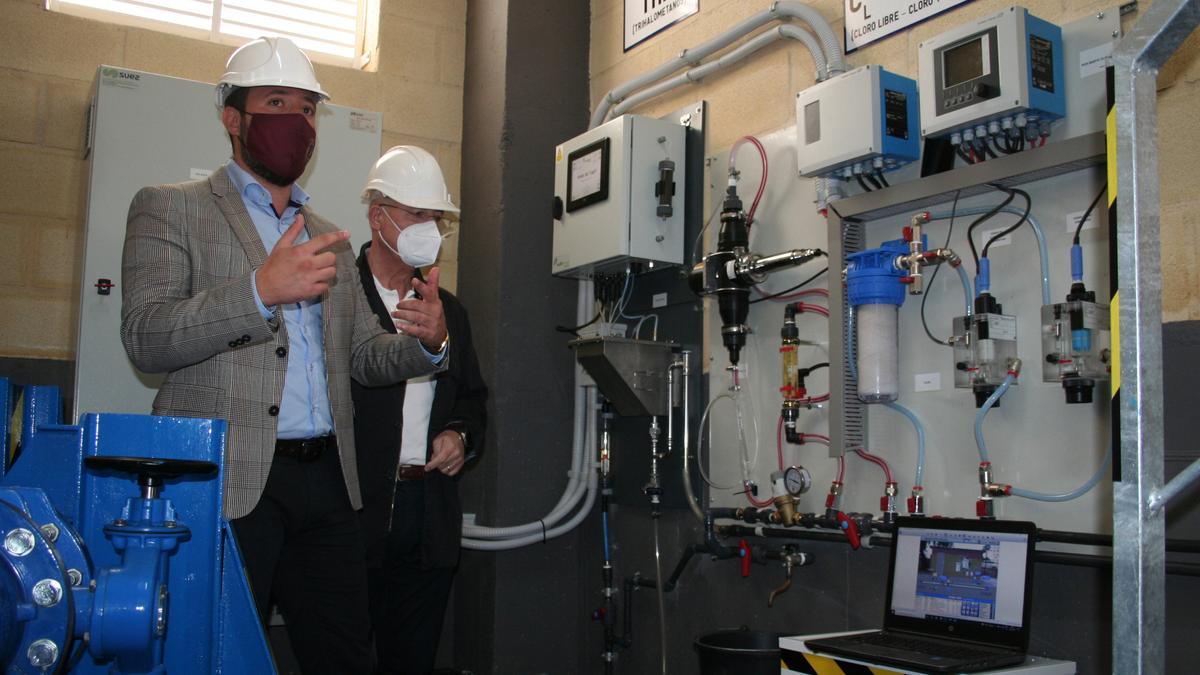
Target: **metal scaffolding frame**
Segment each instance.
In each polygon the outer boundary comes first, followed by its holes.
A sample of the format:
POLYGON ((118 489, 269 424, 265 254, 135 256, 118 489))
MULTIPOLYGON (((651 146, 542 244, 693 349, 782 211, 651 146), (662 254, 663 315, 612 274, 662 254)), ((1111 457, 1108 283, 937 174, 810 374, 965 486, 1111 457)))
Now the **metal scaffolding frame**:
POLYGON ((1165 668, 1165 520, 1162 506, 1197 474, 1200 462, 1190 467, 1169 484, 1163 486, 1164 446, 1162 384, 1162 275, 1160 267, 1160 203, 1157 155, 1157 78, 1160 69, 1200 22, 1200 0, 1155 0, 1119 44, 1115 54, 1115 117, 1119 301, 1120 413, 1121 480, 1114 483, 1113 615, 1112 666, 1114 673, 1162 673, 1165 668))

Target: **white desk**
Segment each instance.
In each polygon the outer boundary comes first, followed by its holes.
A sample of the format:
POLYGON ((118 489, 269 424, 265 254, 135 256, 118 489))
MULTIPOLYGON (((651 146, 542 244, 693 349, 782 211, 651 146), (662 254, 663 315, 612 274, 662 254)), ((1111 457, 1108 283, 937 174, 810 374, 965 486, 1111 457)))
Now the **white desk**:
MULTIPOLYGON (((861 673, 865 665, 873 675, 927 675, 918 671, 907 670, 897 666, 886 666, 840 656, 815 653, 806 647, 805 640, 846 635, 865 631, 844 632, 798 636, 780 637, 781 665, 781 675, 827 675, 845 673, 861 673)), ((1076 663, 1029 655, 1023 664, 985 672, 991 675, 1008 674, 1035 675, 1075 675, 1076 663)))

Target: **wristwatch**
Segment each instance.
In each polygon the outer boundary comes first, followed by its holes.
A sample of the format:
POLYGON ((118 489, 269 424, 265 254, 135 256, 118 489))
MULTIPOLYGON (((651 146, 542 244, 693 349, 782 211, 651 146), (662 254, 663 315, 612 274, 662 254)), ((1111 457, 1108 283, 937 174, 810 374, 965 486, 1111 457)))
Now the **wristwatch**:
POLYGON ((465 454, 468 447, 468 436, 465 430, 458 429, 454 429, 461 439, 463 444, 464 454, 465 454))

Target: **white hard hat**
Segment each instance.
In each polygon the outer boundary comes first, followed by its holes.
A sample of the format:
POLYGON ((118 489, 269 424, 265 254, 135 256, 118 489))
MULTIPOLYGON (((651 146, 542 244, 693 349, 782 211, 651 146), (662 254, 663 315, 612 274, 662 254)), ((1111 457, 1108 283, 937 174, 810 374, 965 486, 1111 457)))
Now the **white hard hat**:
POLYGON ((218 108, 223 107, 228 96, 238 87, 283 86, 310 91, 318 95, 321 101, 330 98, 317 81, 312 64, 307 55, 289 39, 280 37, 261 37, 238 48, 228 59, 225 72, 220 79, 216 89, 216 100, 218 108))
POLYGON ((401 145, 389 149, 374 165, 368 175, 362 198, 370 199, 372 191, 376 191, 393 200, 414 209, 434 210, 458 214, 459 210, 454 204, 446 187, 442 171, 435 158, 427 151, 417 146, 401 145))

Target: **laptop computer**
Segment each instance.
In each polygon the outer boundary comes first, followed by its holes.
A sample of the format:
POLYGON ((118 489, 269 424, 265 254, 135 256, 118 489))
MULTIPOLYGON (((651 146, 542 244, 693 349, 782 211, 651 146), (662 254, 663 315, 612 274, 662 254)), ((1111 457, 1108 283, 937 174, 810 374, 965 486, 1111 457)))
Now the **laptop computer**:
POLYGON ((813 651, 930 672, 973 672, 1023 663, 1028 643, 1036 527, 1032 522, 900 517, 896 522, 890 557, 883 630, 805 641, 806 646, 813 651))

